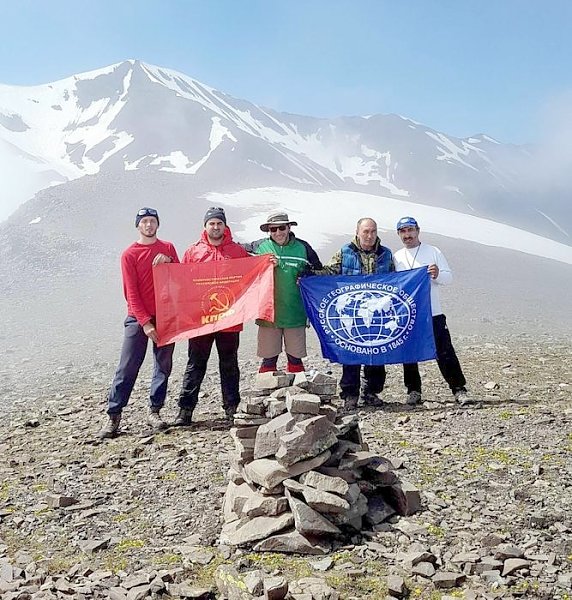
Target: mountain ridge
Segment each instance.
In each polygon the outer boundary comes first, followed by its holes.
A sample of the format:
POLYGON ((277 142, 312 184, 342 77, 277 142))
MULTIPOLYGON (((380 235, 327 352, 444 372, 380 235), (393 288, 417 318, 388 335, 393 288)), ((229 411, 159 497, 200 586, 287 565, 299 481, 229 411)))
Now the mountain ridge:
POLYGON ((0 155, 8 190, 14 192, 13 209, 40 189, 104 171, 143 170, 180 172, 211 186, 238 189, 267 186, 322 190, 340 189, 401 198, 514 224, 525 229, 559 240, 571 230, 567 205, 557 199, 527 198, 519 195, 519 172, 531 153, 528 147, 502 144, 483 133, 463 139, 448 136, 401 115, 344 116, 330 119, 280 112, 233 97, 177 71, 132 59, 47 84, 27 87, 0 86, 0 155))

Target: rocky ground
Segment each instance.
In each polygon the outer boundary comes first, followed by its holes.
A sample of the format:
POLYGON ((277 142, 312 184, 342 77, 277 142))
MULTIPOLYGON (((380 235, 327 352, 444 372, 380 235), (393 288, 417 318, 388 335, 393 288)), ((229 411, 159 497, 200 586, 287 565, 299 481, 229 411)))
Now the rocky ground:
MULTIPOLYGON (((241 573, 253 570, 287 578, 293 598, 372 599, 401 594, 414 598, 572 598, 572 370, 569 341, 516 337, 492 344, 470 337, 456 343, 474 397, 482 401, 482 408, 461 408, 453 404, 434 364, 422 366, 425 406, 405 407, 399 367, 390 367, 384 409, 361 409, 362 431, 371 450, 391 459, 401 478, 415 484, 422 492, 423 510, 409 517, 395 517, 375 530, 346 542, 333 553, 320 558, 254 553, 220 546, 221 507, 232 444, 220 405, 215 362, 209 370, 196 426, 154 434, 144 425, 146 377, 139 382, 125 416, 122 436, 103 443, 94 439, 103 415, 110 365, 102 363, 80 371, 63 365, 42 377, 24 379, 25 363, 21 375, 2 388, 4 417, 0 423, 0 598, 129 598, 158 597, 220 598, 214 575, 223 563, 241 573)), ((172 419, 185 356, 178 357, 166 414, 172 419)), ((256 368, 254 359, 243 363, 243 391, 248 395, 256 368)), ((310 357, 307 366, 339 375, 338 367, 310 357)))

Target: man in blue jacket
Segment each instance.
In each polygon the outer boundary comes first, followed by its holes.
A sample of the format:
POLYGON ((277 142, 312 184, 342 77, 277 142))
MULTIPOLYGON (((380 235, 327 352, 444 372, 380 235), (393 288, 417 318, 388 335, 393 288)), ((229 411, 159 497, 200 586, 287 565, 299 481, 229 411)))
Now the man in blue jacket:
MULTIPOLYGON (((382 273, 387 273, 395 270, 392 253, 390 249, 382 245, 377 233, 377 224, 371 217, 362 218, 357 222, 356 235, 352 242, 344 245, 332 258, 324 268, 324 272, 328 274, 349 275, 362 275, 382 273)), ((342 365, 342 377, 340 381, 341 397, 344 401, 344 411, 352 411, 356 409, 360 394, 360 387, 361 365, 342 365)), ((386 373, 384 365, 364 365, 364 383, 362 395, 365 404, 379 406, 384 404, 378 395, 382 392, 385 383, 386 373)))

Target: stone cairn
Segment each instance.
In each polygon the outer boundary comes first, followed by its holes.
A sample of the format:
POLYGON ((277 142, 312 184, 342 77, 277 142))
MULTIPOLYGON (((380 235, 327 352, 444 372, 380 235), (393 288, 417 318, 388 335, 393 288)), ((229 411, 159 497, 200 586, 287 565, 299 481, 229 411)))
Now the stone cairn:
POLYGON ((398 480, 390 461, 371 452, 362 438, 358 416, 340 414, 332 402, 336 395, 336 381, 331 377, 317 372, 292 374, 278 372, 258 374, 255 384, 259 394, 240 402, 231 433, 237 451, 231 456, 228 485, 223 504, 224 523, 221 534, 220 543, 263 551, 322 555, 343 544, 364 529, 373 529, 394 514, 409 515, 420 508, 420 494, 412 485, 398 480))

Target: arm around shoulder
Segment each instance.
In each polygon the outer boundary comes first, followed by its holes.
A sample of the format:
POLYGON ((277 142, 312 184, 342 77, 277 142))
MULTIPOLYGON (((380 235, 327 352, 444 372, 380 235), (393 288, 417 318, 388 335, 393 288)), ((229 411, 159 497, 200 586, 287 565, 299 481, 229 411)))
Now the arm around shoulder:
POLYGON ((342 251, 338 250, 332 257, 323 267, 321 271, 316 273, 320 275, 338 275, 342 273, 342 251))
POLYGON ((317 254, 310 244, 304 240, 298 238, 300 242, 304 245, 305 249, 306 249, 307 259, 310 265, 312 271, 315 271, 323 269, 323 266, 317 254))
POLYGON ((245 249, 248 254, 252 255, 256 255, 257 253, 257 249, 266 238, 261 239, 246 243, 240 243, 240 246, 245 249))

